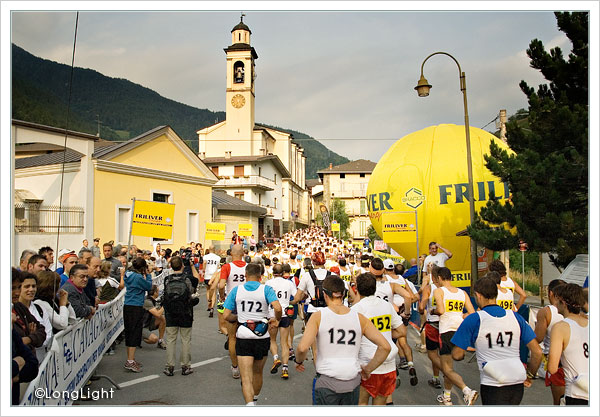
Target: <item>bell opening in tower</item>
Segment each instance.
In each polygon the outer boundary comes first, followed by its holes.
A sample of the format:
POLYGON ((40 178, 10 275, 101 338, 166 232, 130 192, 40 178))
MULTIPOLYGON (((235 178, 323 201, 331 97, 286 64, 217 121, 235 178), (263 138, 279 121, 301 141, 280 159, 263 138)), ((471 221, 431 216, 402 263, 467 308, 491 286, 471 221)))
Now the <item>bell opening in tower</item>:
POLYGON ((243 62, 239 61, 237 61, 234 65, 234 82, 237 83, 243 83, 244 81, 244 66, 243 62))

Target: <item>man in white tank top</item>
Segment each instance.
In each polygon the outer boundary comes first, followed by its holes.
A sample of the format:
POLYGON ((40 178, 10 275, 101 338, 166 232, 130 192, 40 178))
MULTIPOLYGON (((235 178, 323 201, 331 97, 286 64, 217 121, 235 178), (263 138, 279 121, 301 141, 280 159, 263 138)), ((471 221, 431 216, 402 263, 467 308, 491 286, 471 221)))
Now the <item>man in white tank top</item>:
MULTIPOLYGON (((273 356, 273 365, 270 372, 272 374, 276 374, 278 370, 279 366, 283 365, 281 377, 284 379, 289 379, 288 363, 290 354, 290 326, 292 323, 287 313, 287 307, 290 306, 290 302, 296 292, 296 286, 292 280, 283 277, 283 265, 278 264, 273 267, 273 278, 266 283, 267 286, 272 287, 284 312, 278 326, 269 330, 270 336, 270 350, 273 356), (278 354, 277 334, 280 333, 281 354, 281 361, 278 354)), ((274 312, 270 309, 270 318, 274 312)), ((293 307, 291 312, 293 316, 293 307)))
POLYGON ((439 349, 441 367, 444 374, 444 390, 442 394, 438 395, 437 401, 445 405, 452 405, 451 394, 452 385, 456 385, 463 393, 463 398, 466 405, 473 405, 478 396, 478 392, 469 388, 464 382, 461 376, 453 370, 453 362, 451 353, 454 346, 451 340, 454 334, 466 316, 474 312, 470 299, 464 291, 458 288, 452 286, 452 275, 450 269, 443 267, 438 270, 441 286, 434 291, 434 296, 436 303, 436 312, 439 316, 440 350, 439 349), (467 308, 467 314, 463 313, 464 308, 467 308))
POLYGON ((548 359, 548 372, 552 374, 558 372, 560 362, 564 370, 565 383, 565 405, 589 405, 589 319, 580 314, 585 303, 585 299, 582 288, 575 284, 570 283, 556 287, 554 292, 558 300, 557 311, 564 316, 564 320, 557 323, 553 327, 550 339, 550 349, 548 359))
POLYGON ((478 365, 480 372, 480 392, 483 405, 519 405, 523 397, 526 372, 520 359, 520 346, 525 345, 530 349, 531 355, 527 368, 529 373, 536 372, 540 364, 542 355, 541 350, 535 338, 535 334, 525 319, 519 314, 498 305, 496 299, 498 288, 495 279, 487 276, 479 279, 474 283, 473 290, 478 304, 481 310, 466 317, 450 341, 455 345, 452 352, 453 360, 462 360, 468 347, 475 348, 478 365))
POLYGON ((255 405, 262 387, 264 365, 268 354, 270 342, 268 327, 277 327, 282 317, 282 309, 274 289, 260 283, 261 275, 261 264, 251 263, 245 267, 246 282, 237 286, 230 291, 224 305, 224 318, 230 322, 238 324, 236 334, 237 341, 235 345, 236 353, 242 379, 242 391, 246 405, 255 405), (273 317, 269 318, 269 305, 274 309, 273 317))
MULTIPOLYGON (((399 337, 402 320, 396 313, 391 304, 375 296, 376 286, 375 277, 369 273, 359 275, 356 279, 356 286, 360 300, 351 309, 366 316, 386 338, 392 349, 385 362, 372 372, 369 379, 361 381, 359 400, 359 405, 368 405, 370 397, 373 405, 385 405, 388 397, 392 395, 396 387, 397 373, 395 363, 397 348, 392 339, 399 337)), ((375 345, 363 337, 359 354, 359 363, 364 364, 368 363, 376 349, 375 345)))
POLYGON ((219 267, 221 257, 215 253, 215 249, 212 246, 206 250, 203 260, 204 282, 205 281, 207 285, 206 295, 209 314, 211 318, 214 316, 214 306, 216 302, 216 286, 212 285, 220 278, 215 273, 219 267))
MULTIPOLYGON (((218 313, 222 315, 223 309, 223 303, 226 298, 226 294, 228 294, 235 288, 245 282, 246 268, 247 263, 242 260, 244 256, 243 245, 235 244, 231 250, 232 262, 226 264, 221 268, 220 279, 218 284, 219 298, 221 302, 217 309, 218 313)), ((240 372, 238 368, 238 364, 235 347, 236 339, 237 323, 226 322, 228 339, 225 344, 225 349, 229 351, 231 362, 231 368, 233 379, 240 379, 240 372)))
POLYGON ((305 369, 303 364, 311 345, 316 342, 318 353, 315 364, 317 374, 314 384, 313 405, 358 405, 361 376, 365 380, 369 378, 372 372, 386 360, 391 351, 391 346, 383 335, 377 329, 369 319, 343 305, 345 286, 343 280, 337 276, 332 275, 326 278, 323 284, 323 288, 327 307, 313 313, 306 326, 305 332, 298 346, 296 356, 296 370, 302 373, 305 369), (370 361, 366 364, 361 365, 359 361, 359 352, 363 335, 377 347, 370 361))
POLYGON ((565 392, 565 385, 564 372, 563 368, 559 366, 558 370, 555 374, 551 374, 547 371, 548 359, 548 355, 550 348, 550 339, 551 331, 555 324, 565 319, 557 310, 558 300, 554 292, 555 288, 566 283, 565 281, 559 279, 555 279, 548 284, 548 296, 550 305, 546 306, 538 311, 535 328, 536 339, 538 343, 542 343, 542 348, 543 358, 545 365, 545 385, 550 386, 553 398, 553 405, 560 405, 560 400, 565 392))
POLYGON ((432 379, 428 380, 428 384, 433 387, 438 389, 442 388, 439 377, 439 373, 441 369, 441 365, 439 353, 440 344, 439 339, 439 316, 436 312, 436 305, 433 293, 440 285, 437 273, 439 268, 433 264, 429 269, 429 273, 423 281, 421 297, 418 308, 420 314, 425 317, 425 324, 422 331, 425 336, 425 344, 428 358, 431 362, 433 375, 432 379))

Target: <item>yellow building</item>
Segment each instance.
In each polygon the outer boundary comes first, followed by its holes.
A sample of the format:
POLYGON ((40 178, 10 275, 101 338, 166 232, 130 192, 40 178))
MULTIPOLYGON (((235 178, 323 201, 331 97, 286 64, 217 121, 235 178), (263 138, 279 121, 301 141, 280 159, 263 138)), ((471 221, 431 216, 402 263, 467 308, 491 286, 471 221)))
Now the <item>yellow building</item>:
MULTIPOLYGON (((68 132, 66 153, 57 149, 41 155, 18 157, 20 146, 15 146, 13 181, 15 194, 28 196, 22 201, 15 201, 13 245, 13 263, 24 249, 38 249, 42 246, 56 247, 56 236, 60 217, 60 240, 56 252, 61 248, 79 249, 84 238, 90 242, 98 236, 102 243, 110 240, 127 245, 130 223, 132 199, 175 203, 173 238, 162 242, 163 246, 177 249, 188 242, 204 242, 205 223, 211 221, 212 185, 218 181, 213 173, 169 126, 161 126, 125 142, 119 143, 101 141, 97 137, 77 132, 68 132)), ((39 143, 50 145, 50 148, 63 145, 65 140, 64 130, 22 121, 13 121, 12 140, 15 145, 39 143)), ((149 237, 133 236, 132 243, 143 249, 150 249, 156 240, 149 237)))

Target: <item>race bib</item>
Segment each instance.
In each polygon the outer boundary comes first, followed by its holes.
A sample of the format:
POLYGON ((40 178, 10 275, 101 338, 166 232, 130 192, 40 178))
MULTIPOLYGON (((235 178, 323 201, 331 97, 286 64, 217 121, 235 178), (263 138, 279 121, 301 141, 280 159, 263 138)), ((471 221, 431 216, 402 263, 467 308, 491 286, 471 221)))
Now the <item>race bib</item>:
POLYGON ((511 300, 497 300, 497 305, 498 305, 504 309, 507 310, 512 310, 513 308, 513 301, 511 300))
POLYGON ((380 332, 392 331, 391 330, 391 315, 387 314, 389 315, 383 315, 370 318, 370 320, 380 332))
POLYGON ((464 306, 464 302, 462 301, 454 300, 450 300, 446 299, 445 302, 445 311, 448 312, 460 312, 462 313, 464 306))

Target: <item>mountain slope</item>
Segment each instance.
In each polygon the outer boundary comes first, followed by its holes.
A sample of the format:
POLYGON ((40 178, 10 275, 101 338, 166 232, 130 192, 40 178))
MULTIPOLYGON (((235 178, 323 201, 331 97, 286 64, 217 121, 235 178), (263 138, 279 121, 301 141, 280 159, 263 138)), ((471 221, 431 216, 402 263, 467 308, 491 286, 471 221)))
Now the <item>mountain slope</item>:
MULTIPOLYGON (((98 117, 100 121, 100 137, 110 140, 127 140, 160 125, 170 125, 177 133, 196 152, 198 147, 196 131, 225 119, 225 112, 214 112, 207 109, 200 109, 177 102, 161 96, 152 90, 124 79, 107 77, 92 69, 74 68, 73 81, 69 119, 69 129, 94 134, 98 131, 98 117)), ((71 70, 69 66, 36 57, 14 44, 12 48, 12 118, 64 128, 66 124, 68 101, 68 90, 71 70)), ((323 145, 304 133, 283 129, 290 132, 304 148, 307 157, 306 170, 306 178, 316 178, 317 171, 328 166, 331 161, 334 165, 347 162, 347 159, 332 152, 323 145)))

